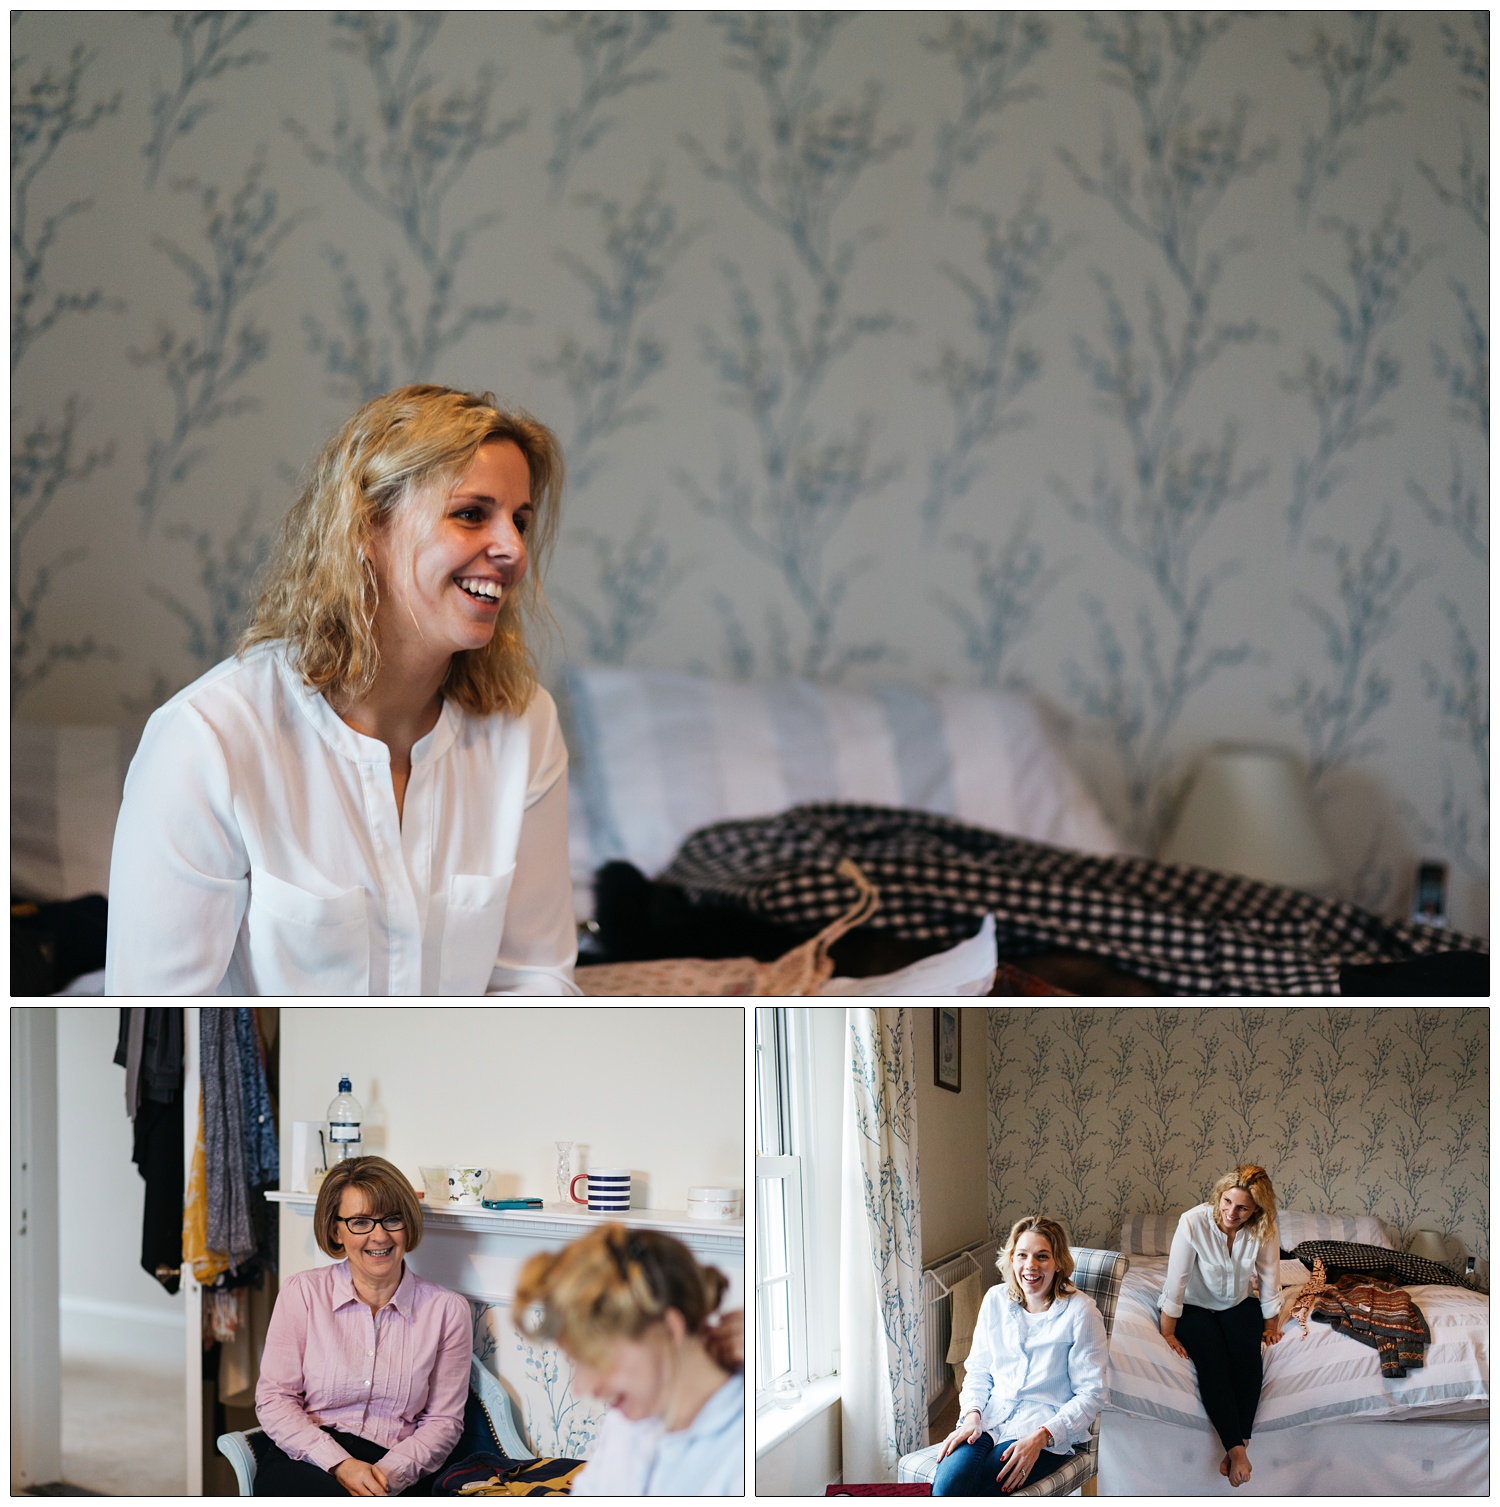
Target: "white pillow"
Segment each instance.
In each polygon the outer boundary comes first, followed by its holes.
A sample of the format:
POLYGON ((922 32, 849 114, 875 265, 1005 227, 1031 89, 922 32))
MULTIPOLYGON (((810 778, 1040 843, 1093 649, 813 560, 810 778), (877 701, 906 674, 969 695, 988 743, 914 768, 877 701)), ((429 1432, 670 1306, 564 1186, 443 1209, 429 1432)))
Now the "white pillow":
POLYGON ((37 901, 67 900, 89 893, 107 893, 113 838, 121 800, 125 773, 139 739, 139 727, 13 723, 11 731, 11 886, 13 894, 37 901))
POLYGON ((1311 1269, 1298 1259, 1288 1258, 1279 1261, 1279 1284, 1281 1289, 1298 1288, 1305 1284, 1311 1274, 1311 1269))
POLYGON ((836 800, 916 808, 1009 834, 1102 854, 1126 851, 1029 698, 1016 693, 939 687, 926 692, 887 684, 864 692, 826 690, 797 679, 755 685, 720 682, 677 672, 596 667, 568 669, 568 685, 577 779, 593 866, 621 857, 651 876, 665 867, 689 833, 715 821, 771 815, 800 802, 836 800))
POLYGON ((1278 1212, 1278 1236, 1280 1248, 1290 1251, 1305 1240, 1326 1240, 1369 1245, 1395 1249, 1395 1243, 1381 1220, 1377 1216, 1346 1213, 1319 1213, 1285 1210, 1278 1212))

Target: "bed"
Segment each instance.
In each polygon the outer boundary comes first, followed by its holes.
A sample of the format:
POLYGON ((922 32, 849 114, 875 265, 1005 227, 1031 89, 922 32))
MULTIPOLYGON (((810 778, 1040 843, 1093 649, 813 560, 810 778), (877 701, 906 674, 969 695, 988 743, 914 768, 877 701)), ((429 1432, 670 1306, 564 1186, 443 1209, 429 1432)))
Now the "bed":
MULTIPOLYGON (((1015 691, 889 685, 838 691, 791 678, 767 684, 730 683, 682 673, 612 667, 575 667, 554 687, 570 752, 570 862, 583 965, 588 966, 597 872, 612 859, 655 877, 694 830, 724 819, 769 815, 808 800, 849 800, 929 812, 1102 856, 1127 850, 1066 754, 1066 727, 1038 703, 1015 691)), ((14 724, 12 734, 12 896, 49 907, 107 893, 111 844, 125 776, 141 727, 14 724)), ((939 965, 940 947, 885 947, 861 973, 881 975, 896 992, 970 992, 933 981, 933 968, 974 972, 956 937, 939 965)), ((91 952, 82 967, 37 970, 75 992, 102 992, 102 972, 91 952)), ((654 953, 656 957, 700 956, 686 947, 654 953)), ((1035 983, 1027 976, 1014 979, 1016 991, 1035 983)), ((1075 981, 1086 988, 1091 975, 1085 967, 1075 981)))
MULTIPOLYGON (((584 989, 593 965, 681 959, 779 961, 846 913, 856 893, 831 881, 842 861, 853 860, 882 894, 878 910, 831 949, 836 978, 884 978, 878 993, 940 988, 918 964, 978 936, 991 916, 996 948, 991 994, 1319 994, 1351 991, 1342 971, 1466 959, 1466 982, 1408 976, 1351 992, 1465 994, 1488 991, 1488 961, 1474 941, 1438 929, 1394 926, 1354 907, 1209 871, 1153 863, 1121 840, 1070 757, 1067 725, 1039 701, 1017 691, 889 683, 842 690, 791 678, 760 684, 727 682, 679 672, 572 666, 555 689, 570 753, 570 865, 584 989), (781 883, 750 871, 783 836, 822 852, 799 866, 776 911, 756 910, 756 898, 781 883), (733 885, 717 892, 702 843, 734 823, 743 842, 733 885), (608 874, 621 881, 612 932, 600 897, 608 874)), ((13 726, 12 895, 69 909, 13 919, 13 959, 30 943, 40 992, 63 987, 100 992, 104 901, 79 908, 78 896, 106 894, 111 842, 124 773, 140 729, 13 726), (87 945, 65 950, 64 936, 82 936, 87 945)), ((661 984, 614 978, 602 994, 661 992, 661 984)), ((965 975, 950 992, 969 993, 974 971, 962 952, 942 965, 965 975)), ((740 977, 715 992, 753 992, 740 977)))
MULTIPOLYGON (((1433 1333, 1423 1367, 1395 1380, 1382 1378, 1377 1352, 1319 1323, 1288 1322, 1281 1343, 1265 1351, 1265 1380, 1251 1447, 1252 1481, 1236 1491, 1217 1471, 1223 1451, 1199 1400, 1191 1363, 1175 1355, 1160 1336, 1158 1303, 1176 1214, 1127 1219, 1120 1244, 1137 1246, 1122 1288, 1111 1343, 1108 1404, 1101 1424, 1099 1495, 1488 1495, 1488 1297, 1464 1288, 1427 1284, 1408 1288, 1433 1333)), ((1282 1249, 1306 1239, 1336 1239, 1391 1246, 1389 1232, 1373 1216, 1313 1215, 1288 1211, 1279 1218, 1282 1249)), ((1281 1262, 1284 1298, 1308 1276, 1300 1261, 1281 1262)))

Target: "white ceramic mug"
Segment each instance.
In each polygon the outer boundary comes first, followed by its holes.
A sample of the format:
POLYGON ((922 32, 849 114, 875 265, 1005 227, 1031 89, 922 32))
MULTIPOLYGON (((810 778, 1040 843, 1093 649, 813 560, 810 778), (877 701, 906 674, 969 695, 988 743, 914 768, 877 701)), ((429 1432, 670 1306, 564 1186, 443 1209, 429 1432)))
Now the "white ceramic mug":
POLYGON ((631 1174, 629 1169, 597 1169, 575 1175, 569 1185, 569 1195, 573 1202, 586 1205, 591 1212, 622 1213, 629 1210, 631 1193, 631 1174), (588 1182, 587 1200, 577 1197, 576 1186, 581 1179, 588 1182))
POLYGON ((482 1201, 484 1188, 491 1174, 489 1169, 474 1167, 449 1167, 445 1169, 449 1203, 466 1206, 479 1206, 482 1201))

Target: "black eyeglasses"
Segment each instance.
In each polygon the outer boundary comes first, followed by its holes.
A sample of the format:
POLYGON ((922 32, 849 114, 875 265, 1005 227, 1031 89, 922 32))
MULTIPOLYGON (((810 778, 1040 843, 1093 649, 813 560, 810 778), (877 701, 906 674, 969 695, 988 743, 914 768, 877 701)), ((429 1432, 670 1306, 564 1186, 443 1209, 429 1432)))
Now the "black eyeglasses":
POLYGON ((399 1214, 389 1214, 378 1219, 366 1215, 347 1217, 335 1215, 335 1222, 344 1222, 350 1234, 365 1234, 370 1232, 378 1222, 387 1232, 398 1232, 404 1229, 404 1218, 399 1214))

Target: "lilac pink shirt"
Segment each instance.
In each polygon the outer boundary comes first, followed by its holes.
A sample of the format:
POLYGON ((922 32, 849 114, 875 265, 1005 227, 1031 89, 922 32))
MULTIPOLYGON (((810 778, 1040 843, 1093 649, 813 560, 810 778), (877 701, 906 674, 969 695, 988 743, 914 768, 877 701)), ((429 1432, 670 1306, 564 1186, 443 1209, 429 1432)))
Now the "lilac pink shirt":
POLYGON ((290 1457, 330 1471, 349 1455, 321 1426, 355 1434, 387 1449, 379 1463, 393 1496, 445 1462, 461 1435, 472 1353, 472 1318, 465 1298, 419 1277, 407 1266, 392 1300, 376 1314, 355 1293, 346 1260, 329 1267, 297 1273, 281 1289, 269 1324, 256 1392, 256 1414, 270 1438, 290 1457))

